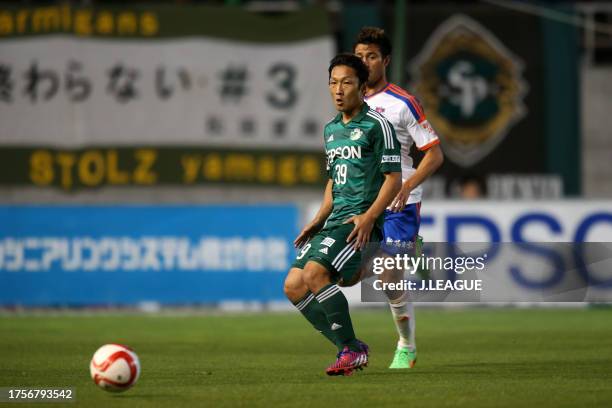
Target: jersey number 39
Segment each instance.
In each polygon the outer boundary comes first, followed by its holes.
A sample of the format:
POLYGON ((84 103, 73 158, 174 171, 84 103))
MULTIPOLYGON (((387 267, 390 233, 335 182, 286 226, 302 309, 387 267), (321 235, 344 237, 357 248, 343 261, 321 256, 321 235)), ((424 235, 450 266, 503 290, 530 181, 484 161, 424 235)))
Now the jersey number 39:
POLYGON ((335 167, 335 176, 334 183, 338 185, 342 185, 346 183, 347 175, 347 165, 345 164, 337 164, 335 167))

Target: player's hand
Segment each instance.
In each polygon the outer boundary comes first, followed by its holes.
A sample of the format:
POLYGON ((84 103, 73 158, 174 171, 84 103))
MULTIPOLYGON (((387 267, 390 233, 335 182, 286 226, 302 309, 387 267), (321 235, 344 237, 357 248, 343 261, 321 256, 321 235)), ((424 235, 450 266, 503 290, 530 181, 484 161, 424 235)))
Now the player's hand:
POLYGON ((314 235, 319 231, 321 227, 321 223, 319 223, 312 221, 307 224, 296 238, 293 243, 295 248, 300 248, 308 242, 312 237, 314 235))
POLYGON ((393 200, 390 206, 391 211, 396 212, 402 212, 405 207, 408 198, 410 194, 410 190, 408 186, 402 185, 400 190, 393 200))
POLYGON ((349 218, 343 224, 352 223, 355 225, 353 229, 347 238, 346 243, 350 242, 354 239, 353 247, 357 250, 364 248, 369 241, 372 229, 374 225, 375 219, 364 213, 365 214, 356 215, 349 218))

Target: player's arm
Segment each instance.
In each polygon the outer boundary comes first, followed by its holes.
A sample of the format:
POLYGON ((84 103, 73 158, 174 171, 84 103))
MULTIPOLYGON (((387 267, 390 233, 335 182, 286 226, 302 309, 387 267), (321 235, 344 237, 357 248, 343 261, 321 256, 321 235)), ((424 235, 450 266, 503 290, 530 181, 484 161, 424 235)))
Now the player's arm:
POLYGON ((390 208, 393 212, 399 212, 403 210, 405 206, 411 191, 417 187, 435 172, 442 164, 444 160, 443 153, 439 145, 439 139, 435 131, 427 121, 422 107, 419 102, 415 100, 411 100, 412 110, 407 107, 401 112, 402 124, 407 129, 419 150, 424 151, 425 155, 410 178, 405 180, 400 191, 393 201, 390 208))
POLYGON ((345 223, 353 222, 355 226, 351 233, 347 238, 347 243, 356 238, 353 246, 357 249, 363 248, 369 242, 370 238, 371 232, 377 219, 389 205, 393 199, 398 193, 401 187, 401 172, 389 172, 384 175, 385 179, 375 200, 366 212, 362 214, 350 217, 345 223))
POLYGON ((320 230, 331 213, 333 208, 333 198, 332 194, 333 182, 330 177, 326 186, 322 203, 317 213, 314 217, 302 230, 298 236, 294 241, 294 246, 298 248, 305 244, 315 234, 320 230))
POLYGON ((435 172, 442 164, 444 160, 444 156, 439 144, 435 144, 427 149, 423 158, 417 167, 415 172, 403 183, 399 192, 391 204, 391 210, 395 212, 403 211, 411 191, 417 187, 435 172))

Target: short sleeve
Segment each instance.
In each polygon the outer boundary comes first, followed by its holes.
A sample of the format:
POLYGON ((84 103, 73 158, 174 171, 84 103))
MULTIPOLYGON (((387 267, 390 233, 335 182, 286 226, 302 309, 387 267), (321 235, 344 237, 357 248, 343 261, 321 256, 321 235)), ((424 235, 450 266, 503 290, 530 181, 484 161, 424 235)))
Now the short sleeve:
POLYGON ((331 169, 329 157, 326 156, 326 172, 328 176, 329 179, 333 178, 331 171, 331 169))
POLYGON ((437 144, 439 144, 439 140, 438 136, 433 128, 427 120, 423 109, 419 101, 414 96, 406 100, 406 108, 404 112, 404 122, 409 133, 418 149, 424 151, 437 144))
POLYGON ((331 169, 330 160, 329 156, 327 154, 327 150, 328 130, 327 125, 324 131, 324 136, 323 140, 324 150, 326 165, 326 172, 328 176, 329 179, 333 178, 332 175, 331 169))
POLYGON ((381 173, 401 172, 401 166, 400 145, 397 139, 395 131, 391 123, 383 117, 381 116, 375 119, 377 119, 375 127, 372 130, 372 136, 374 140, 375 151, 379 158, 379 169, 381 173))

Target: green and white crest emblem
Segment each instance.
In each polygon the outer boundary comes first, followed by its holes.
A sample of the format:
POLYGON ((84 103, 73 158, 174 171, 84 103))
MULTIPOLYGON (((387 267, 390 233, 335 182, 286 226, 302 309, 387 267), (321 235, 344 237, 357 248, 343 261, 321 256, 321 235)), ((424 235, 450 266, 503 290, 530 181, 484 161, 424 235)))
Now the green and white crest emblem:
POLYGON ((350 132, 350 139, 354 141, 355 141, 361 138, 363 134, 363 131, 357 127, 350 132))
POLYGON ((522 77, 523 63, 489 31, 476 21, 465 15, 455 15, 441 24, 430 37, 421 51, 411 63, 413 81, 412 87, 427 108, 428 119, 441 136, 445 153, 453 162, 465 167, 475 164, 493 150, 504 138, 513 125, 527 113, 523 101, 528 88, 522 77))

